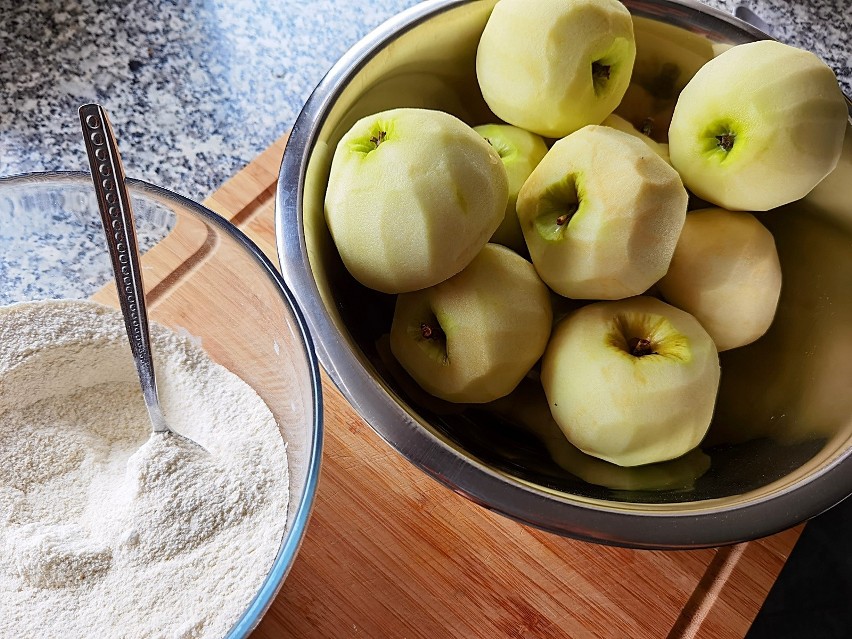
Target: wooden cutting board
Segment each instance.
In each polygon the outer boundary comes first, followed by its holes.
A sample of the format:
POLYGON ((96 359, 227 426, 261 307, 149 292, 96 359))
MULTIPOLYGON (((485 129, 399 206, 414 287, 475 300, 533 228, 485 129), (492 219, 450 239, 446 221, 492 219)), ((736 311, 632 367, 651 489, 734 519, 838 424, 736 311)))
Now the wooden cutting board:
MULTIPOLYGON (((358 415, 324 374, 325 447, 316 504, 299 556, 279 595, 253 635, 253 639, 294 638, 523 638, 584 639, 635 638, 743 638, 800 534, 802 526, 756 541, 718 549, 669 552, 626 550, 570 540, 524 526, 473 504, 425 475, 383 442, 358 415)), ((204 204, 241 227, 276 264, 273 214, 275 187, 286 137, 281 139, 211 196, 204 204)), ((203 249, 204 238, 191 228, 181 228, 152 250, 167 267, 147 281, 161 297, 168 297, 168 284, 180 270, 180 251, 203 249), (184 244, 181 250, 171 250, 178 240, 184 244)))

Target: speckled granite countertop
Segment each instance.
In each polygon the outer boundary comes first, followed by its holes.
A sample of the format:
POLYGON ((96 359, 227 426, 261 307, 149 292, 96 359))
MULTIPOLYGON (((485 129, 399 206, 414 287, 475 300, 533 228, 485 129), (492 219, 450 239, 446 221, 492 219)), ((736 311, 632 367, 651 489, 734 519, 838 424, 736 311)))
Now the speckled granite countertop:
MULTIPOLYGON (((76 109, 83 102, 98 101, 108 109, 121 144, 128 175, 149 181, 197 200, 203 199, 290 127, 309 93, 336 59, 351 45, 389 16, 414 4, 416 0, 321 0, 316 2, 248 0, 31 0, 25 3, 0 1, 0 175, 43 170, 86 170, 85 158, 79 136, 76 109)), ((772 25, 778 39, 815 51, 835 70, 847 94, 852 94, 852 5, 849 0, 751 0, 750 7, 772 25)), ((707 0, 705 4, 730 12, 743 0, 707 0)))
MULTIPOLYGON (((87 170, 76 111, 83 102, 98 101, 108 108, 122 148, 127 175, 154 183, 200 201, 289 129, 310 92, 337 57, 375 26, 417 0, 275 0, 27 0, 0 0, 0 176, 44 170, 87 170)), ((852 498, 809 524, 747 639, 791 637, 848 637, 852 621, 852 552, 852 498)), ((748 0, 748 6, 770 24, 777 39, 814 51, 834 69, 847 96, 852 94, 852 0, 748 0)), ((0 232, 1 265, 38 259, 9 247, 0 232)), ((730 13, 746 0, 705 0, 705 4, 730 13)), ((9 292, 11 280, 0 267, 0 285, 9 292)), ((49 275, 29 284, 51 287, 49 275)))

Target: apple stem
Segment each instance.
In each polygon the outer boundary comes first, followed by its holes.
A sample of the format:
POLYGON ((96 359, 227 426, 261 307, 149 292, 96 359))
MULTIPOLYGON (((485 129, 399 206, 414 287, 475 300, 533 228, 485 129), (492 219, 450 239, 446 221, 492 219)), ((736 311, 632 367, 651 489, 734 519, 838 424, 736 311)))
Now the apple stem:
POLYGON ((428 323, 424 322, 420 324, 420 329, 422 337, 427 340, 436 339, 443 337, 443 331, 441 331, 440 327, 434 327, 428 323))
POLYGON ((563 226, 570 221, 573 216, 578 210, 578 206, 574 205, 566 212, 558 216, 555 221, 558 226, 563 226))
POLYGON ((385 140, 387 133, 386 131, 380 130, 378 133, 370 138, 370 142, 376 147, 377 147, 385 140))
POLYGON ((630 354, 636 357, 640 357, 652 354, 656 354, 652 347, 651 341, 645 338, 637 338, 633 337, 628 342, 628 347, 630 351, 630 354))
POLYGON ((718 146, 724 150, 724 151, 729 152, 733 148, 736 136, 735 134, 730 132, 724 134, 715 136, 718 142, 718 146))
POLYGON ((653 126, 654 120, 650 117, 646 117, 642 122, 640 128, 640 132, 645 135, 650 137, 653 130, 653 126))

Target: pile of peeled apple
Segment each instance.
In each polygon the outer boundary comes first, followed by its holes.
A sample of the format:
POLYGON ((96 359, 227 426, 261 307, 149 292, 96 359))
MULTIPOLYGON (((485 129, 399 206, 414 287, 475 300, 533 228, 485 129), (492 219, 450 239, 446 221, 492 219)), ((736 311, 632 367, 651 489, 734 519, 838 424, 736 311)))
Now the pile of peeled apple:
MULTIPOLYGON (((577 450, 622 467, 637 467, 683 457, 698 446, 711 424, 720 378, 719 351, 741 347, 761 338, 773 321, 783 281, 773 236, 751 212, 766 211, 805 197, 838 163, 847 119, 845 99, 830 68, 811 53, 770 40, 732 46, 701 66, 677 96, 664 144, 613 113, 627 92, 637 52, 631 15, 618 0, 501 0, 494 8, 478 44, 475 73, 485 103, 501 121, 473 127, 444 111, 400 108, 360 119, 340 140, 333 157, 325 201, 326 222, 346 269, 364 286, 397 296, 390 335, 390 350, 403 369, 428 393, 447 402, 489 404, 525 421, 515 397, 544 392, 552 421, 577 450), (687 212, 690 194, 708 204, 687 212)), ((540 426, 543 417, 525 409, 540 426)))

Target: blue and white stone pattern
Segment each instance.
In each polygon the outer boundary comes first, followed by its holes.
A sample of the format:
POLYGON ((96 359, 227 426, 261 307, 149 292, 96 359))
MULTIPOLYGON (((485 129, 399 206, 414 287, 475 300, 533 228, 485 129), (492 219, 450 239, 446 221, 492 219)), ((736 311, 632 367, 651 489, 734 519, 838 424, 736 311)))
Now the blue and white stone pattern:
POLYGON ((203 199, 291 127, 302 105, 326 71, 345 50, 382 21, 415 2, 399 0, 354 3, 328 0, 316 2, 245 0, 64 0, 0 1, 0 175, 47 170, 87 170, 76 112, 78 105, 96 100, 109 111, 121 147, 127 174, 162 186, 197 200, 203 199))
MULTIPOLYGON (((78 105, 94 101, 103 104, 111 115, 128 176, 148 181, 200 202, 291 127, 306 99, 333 63, 353 44, 391 16, 415 4, 417 0, 323 0, 308 2, 274 0, 0 0, 0 177, 36 171, 88 170, 77 115, 78 105)), ((108 280, 110 271, 89 247, 86 251, 70 231, 63 234, 61 219, 40 237, 7 220, 0 232, 0 302, 58 295, 85 296, 108 280), (77 275, 63 282, 56 274, 30 272, 49 260, 49 252, 59 252, 77 275)), ((773 34, 782 41, 814 51, 834 69, 845 91, 852 96, 852 0, 750 0, 748 6, 771 25, 773 34)), ((743 0, 706 0, 708 5, 731 14, 743 0)), ((158 240, 160 229, 140 229, 143 248, 158 240)))
MULTIPOLYGON (((197 200, 203 199, 291 127, 304 101, 331 65, 353 44, 388 17, 414 4, 416 0, 322 0, 313 2, 245 0, 0 0, 0 175, 49 170, 87 170, 75 112, 80 104, 94 100, 107 107, 119 138, 128 175, 149 181, 197 200)), ((852 3, 848 0, 753 0, 747 4, 770 24, 779 39, 814 51, 835 69, 847 94, 852 94, 852 3)), ((706 4, 731 13, 742 0, 707 0, 706 4)))

